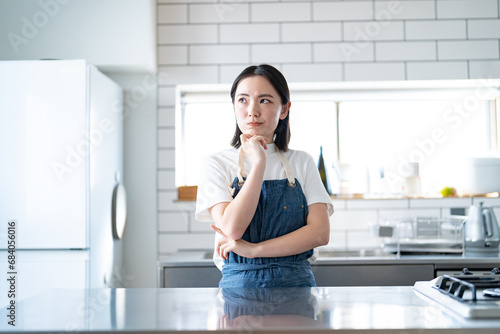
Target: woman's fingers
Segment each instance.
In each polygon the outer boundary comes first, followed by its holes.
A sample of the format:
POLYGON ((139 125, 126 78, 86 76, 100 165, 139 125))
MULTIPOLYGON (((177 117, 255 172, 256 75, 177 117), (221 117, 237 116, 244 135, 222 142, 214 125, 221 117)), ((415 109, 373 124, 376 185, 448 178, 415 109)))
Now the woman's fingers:
POLYGON ((226 238, 223 242, 222 239, 219 243, 218 247, 219 251, 219 255, 224 259, 227 259, 229 255, 230 252, 235 250, 237 242, 238 241, 227 239, 226 238))
POLYGON ((230 244, 228 242, 221 247, 221 256, 223 259, 227 259, 229 254, 230 251, 231 253, 232 248, 230 244))
POLYGON ((241 134, 240 137, 241 144, 242 142, 243 144, 247 142, 246 141, 250 138, 251 138, 251 135, 245 134, 241 134))
POLYGON ((209 226, 216 232, 222 236, 223 237, 217 240, 215 248, 217 253, 223 260, 227 259, 230 252, 235 250, 237 248, 238 242, 238 241, 230 239, 227 238, 220 228, 212 224, 209 226))
POLYGON ((262 147, 267 150, 267 141, 268 139, 264 137, 262 137, 261 142, 262 147))
POLYGON ((269 143, 272 141, 268 138, 260 135, 254 135, 254 136, 246 134, 242 134, 241 136, 240 134, 240 140, 242 144, 243 145, 253 142, 258 142, 263 148, 267 149, 267 143, 269 143))
POLYGON ((231 241, 226 238, 223 238, 218 240, 216 246, 216 250, 219 256, 224 260, 228 258, 228 254, 231 250, 231 241))

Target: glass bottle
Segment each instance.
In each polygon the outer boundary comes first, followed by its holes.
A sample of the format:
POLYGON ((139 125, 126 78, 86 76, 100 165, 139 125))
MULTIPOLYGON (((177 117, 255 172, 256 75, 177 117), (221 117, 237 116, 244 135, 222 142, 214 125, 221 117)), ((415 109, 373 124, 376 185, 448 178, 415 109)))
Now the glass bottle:
POLYGON ((318 169, 320 176, 322 182, 328 194, 331 195, 332 193, 329 184, 327 172, 325 165, 324 159, 323 157, 322 146, 320 146, 320 153, 318 161, 318 169))

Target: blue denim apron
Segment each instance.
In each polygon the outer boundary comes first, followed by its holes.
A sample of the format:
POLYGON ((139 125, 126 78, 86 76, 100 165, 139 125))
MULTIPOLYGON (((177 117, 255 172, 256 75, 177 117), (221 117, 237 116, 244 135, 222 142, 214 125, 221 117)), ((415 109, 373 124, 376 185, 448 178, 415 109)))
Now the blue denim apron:
MULTIPOLYGON (((261 191, 258 205, 254 216, 248 227, 241 238, 252 243, 256 243, 281 236, 296 230, 306 225, 308 211, 306 199, 299 183, 295 178, 287 160, 283 153, 277 150, 288 179, 276 180, 264 180, 261 191)), ((311 287, 317 286, 308 259, 313 253, 313 249, 299 254, 281 257, 246 258, 230 252, 228 257, 224 262, 222 273, 223 277, 219 283, 220 288, 265 287, 311 287)), ((240 149, 240 157, 239 162, 240 172, 233 182, 233 198, 236 197, 245 180, 244 167, 244 151, 240 149)))

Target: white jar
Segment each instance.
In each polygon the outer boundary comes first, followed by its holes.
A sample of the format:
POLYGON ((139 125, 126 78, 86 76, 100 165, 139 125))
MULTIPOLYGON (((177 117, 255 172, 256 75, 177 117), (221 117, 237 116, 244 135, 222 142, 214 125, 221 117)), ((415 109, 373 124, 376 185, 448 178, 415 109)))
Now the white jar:
POLYGON ((461 182, 460 193, 463 195, 475 195, 496 192, 500 192, 500 157, 475 157, 464 159, 462 168, 460 168, 463 172, 461 176, 461 182))

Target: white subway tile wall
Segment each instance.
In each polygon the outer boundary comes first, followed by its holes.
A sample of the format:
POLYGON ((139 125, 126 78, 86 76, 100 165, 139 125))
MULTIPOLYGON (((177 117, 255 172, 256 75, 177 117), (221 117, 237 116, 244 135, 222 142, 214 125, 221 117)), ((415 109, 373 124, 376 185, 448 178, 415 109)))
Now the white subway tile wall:
POLYGON ((364 42, 358 45, 345 42, 339 42, 337 43, 317 43, 313 45, 314 61, 316 63, 330 63, 335 62, 339 64, 343 64, 353 62, 370 62, 374 61, 375 54, 374 51, 374 42, 364 42))
POLYGON ((384 81, 391 80, 405 80, 405 62, 371 62, 369 63, 348 63, 344 65, 344 77, 345 81, 373 81, 380 80, 384 81))
POLYGON ((468 35, 469 39, 473 39, 496 38, 500 38, 500 21, 497 17, 496 19, 471 20, 468 20, 468 35))
MULTIPOLYGON (((461 39, 466 39, 467 35, 467 24, 466 20, 441 20, 443 21, 435 20, 418 20, 414 21, 409 21, 405 22, 406 40, 438 40, 461 39)), ((479 26, 483 26, 481 23, 479 26)))
POLYGON ((244 22, 248 22, 249 14, 249 4, 240 3, 226 8, 224 4, 198 4, 194 3, 189 6, 189 23, 193 24, 202 23, 219 23, 244 22))
POLYGON ((328 2, 311 2, 313 6, 313 21, 338 21, 361 20, 372 20, 374 14, 372 1, 351 1, 347 2, 333 1, 328 2))
POLYGON ((441 60, 485 59, 499 59, 499 39, 494 40, 475 40, 453 41, 438 41, 438 59, 441 60))
MULTIPOLYGON (((500 76, 500 0, 468 0, 338 1, 218 0, 158 0, 157 7, 158 103, 157 123, 158 127, 158 256, 184 249, 204 249, 213 247, 213 234, 207 224, 194 221, 194 203, 178 202, 174 181, 175 169, 175 89, 176 84, 231 83, 239 72, 247 65, 266 62, 279 67, 290 82, 357 81, 370 80, 475 79, 500 76)), ((417 199, 410 200, 334 200, 336 212, 331 219, 331 241, 329 247, 341 249, 364 247, 378 244, 379 240, 368 232, 370 222, 401 216, 430 215, 443 217, 449 214, 450 208, 467 208, 475 199, 417 199)), ((487 205, 496 207, 496 213, 500 216, 500 199, 483 199, 487 205)))
POLYGON ((437 56, 436 51, 436 43, 432 41, 405 41, 403 42, 381 42, 374 44, 376 45, 375 52, 377 61, 399 61, 422 60, 436 60, 437 56))
POLYGON ((500 61, 496 60, 490 61, 469 61, 469 77, 472 79, 491 78, 496 77, 500 76, 496 73, 500 73, 500 61))
POLYGON ((307 23, 284 23, 282 26, 282 42, 311 42, 311 35, 315 36, 315 42, 328 41, 341 41, 341 23, 321 23, 309 22, 307 23))
POLYGON ((452 79, 468 79, 468 66, 467 61, 451 61, 429 62, 425 62, 412 62, 407 64, 407 70, 408 76, 414 77, 414 80, 429 80, 452 79))
POLYGON ((401 41, 404 40, 404 21, 389 21, 385 22, 373 21, 354 21, 350 22, 342 22, 344 41, 359 41, 362 37, 366 39, 368 38, 372 41, 383 40, 401 41))
POLYGON ((158 126, 163 127, 171 127, 175 126, 175 109, 172 105, 172 107, 163 107, 158 109, 158 126))
POLYGON ((243 24, 226 24, 218 26, 220 30, 219 35, 220 43, 257 43, 280 42, 280 31, 281 25, 276 23, 271 24, 267 23, 247 23, 243 24))
POLYGON ((442 1, 437 1, 437 19, 462 18, 485 18, 498 17, 498 0, 462 0, 454 1, 444 0, 442 1))
POLYGON ((383 22, 389 22, 399 20, 431 19, 436 19, 436 1, 432 0, 428 0, 426 1, 374 1, 375 7, 375 18, 383 22))

